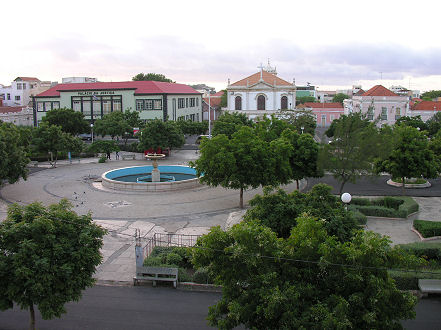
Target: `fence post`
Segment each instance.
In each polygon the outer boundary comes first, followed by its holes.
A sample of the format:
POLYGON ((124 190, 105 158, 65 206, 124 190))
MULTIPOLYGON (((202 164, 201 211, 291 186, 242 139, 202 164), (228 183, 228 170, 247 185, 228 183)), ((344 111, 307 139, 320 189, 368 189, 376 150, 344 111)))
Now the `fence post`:
POLYGON ((143 255, 143 248, 141 244, 140 234, 140 230, 139 229, 135 229, 135 236, 136 242, 135 247, 136 265, 138 267, 142 267, 143 265, 144 260, 143 255))

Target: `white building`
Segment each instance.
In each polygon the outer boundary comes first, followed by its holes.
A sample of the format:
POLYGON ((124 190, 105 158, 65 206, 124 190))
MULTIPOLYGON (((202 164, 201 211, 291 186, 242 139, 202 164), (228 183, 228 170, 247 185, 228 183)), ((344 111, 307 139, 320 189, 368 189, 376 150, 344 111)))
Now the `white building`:
POLYGON ((98 81, 97 78, 85 77, 66 77, 61 79, 63 84, 74 83, 94 83, 98 81))
POLYGON ((346 115, 353 112, 360 112, 367 115, 367 118, 371 120, 379 120, 378 124, 381 125, 386 124, 391 125, 402 116, 410 116, 409 105, 409 96, 402 96, 398 95, 381 85, 377 85, 360 95, 355 95, 350 99, 344 100, 344 112, 346 115))
POLYGON ((268 63, 268 67, 264 68, 262 66, 260 71, 250 76, 240 80, 232 84, 228 82, 227 93, 227 111, 244 113, 250 118, 255 118, 258 116, 269 115, 273 114, 282 109, 294 109, 296 101, 296 85, 277 77, 276 69, 271 67, 268 63))
POLYGON ((33 126, 33 110, 31 107, 23 106, 12 107, 8 106, 0 106, 0 120, 7 123, 12 123, 18 126, 33 126))
POLYGON ((26 106, 30 105, 32 101, 32 97, 43 92, 47 90, 51 87, 51 82, 44 81, 40 81, 39 79, 31 77, 17 77, 11 84, 10 86, 4 86, 0 87, 0 96, 3 100, 3 106, 26 106))

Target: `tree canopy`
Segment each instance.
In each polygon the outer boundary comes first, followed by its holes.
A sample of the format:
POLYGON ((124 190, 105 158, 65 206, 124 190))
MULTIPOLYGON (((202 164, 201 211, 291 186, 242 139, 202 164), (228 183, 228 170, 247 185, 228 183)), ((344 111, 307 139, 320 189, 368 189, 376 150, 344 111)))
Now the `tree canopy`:
POLYGON ((432 101, 430 100, 434 99, 438 97, 441 97, 441 90, 433 90, 426 92, 421 95, 421 98, 424 100, 432 101))
POLYGON ((221 97, 221 101, 219 105, 222 109, 223 108, 227 107, 227 102, 228 94, 227 90, 221 90, 223 91, 223 95, 221 97))
POLYGON ((151 73, 143 74, 145 73, 139 73, 132 78, 133 81, 156 81, 163 82, 176 83, 170 79, 165 77, 163 74, 151 73))
POLYGON ((279 113, 281 113, 281 119, 288 122, 299 134, 306 133, 311 134, 309 135, 314 136, 316 127, 316 120, 312 112, 313 111, 299 109, 297 110, 283 110, 279 113))
POLYGON ((405 125, 413 127, 418 129, 422 131, 428 129, 428 125, 422 120, 420 115, 412 117, 407 116, 403 116, 396 120, 395 125, 405 125))
POLYGON ((268 142, 257 136, 252 128, 247 126, 243 126, 229 139, 226 135, 222 134, 216 136, 211 139, 204 139, 200 144, 200 158, 191 164, 196 170, 201 182, 213 186, 221 186, 225 188, 236 189, 240 189, 240 207, 243 207, 243 191, 250 188, 256 188, 260 186, 271 185, 277 185, 281 183, 286 183, 290 180, 291 170, 289 166, 289 155, 291 154, 292 148, 286 139, 279 138, 268 142))
POLYGON ((380 142, 378 132, 374 124, 366 119, 362 117, 360 113, 350 113, 352 114, 342 116, 338 119, 334 121, 327 133, 332 129, 334 139, 331 143, 324 145, 319 154, 319 165, 321 169, 331 172, 336 179, 341 182, 340 189, 340 195, 342 193, 344 185, 348 182, 354 183, 357 179, 363 175, 373 174, 373 168, 372 163, 380 151, 380 142))
POLYGON ((0 309, 5 310, 13 307, 14 302, 23 309, 30 309, 31 329, 35 329, 35 321, 34 304, 38 307, 43 319, 49 319, 60 316, 66 312, 64 305, 71 301, 78 301, 81 297, 81 291, 94 284, 93 274, 102 259, 100 251, 104 229, 92 223, 91 214, 79 216, 71 210, 71 205, 64 199, 60 203, 45 207, 37 202, 24 207, 16 204, 9 207, 7 219, 0 224, 0 309))
POLYGON ((48 123, 43 123, 33 131, 33 144, 37 151, 45 153, 48 155, 48 159, 53 167, 55 167, 58 159, 59 152, 63 152, 74 151, 78 152, 82 150, 83 144, 79 138, 75 137, 68 133, 63 132, 60 126, 52 125, 48 125, 48 123))
POLYGON ((119 111, 115 111, 105 115, 102 119, 96 120, 94 124, 94 130, 97 134, 102 136, 109 135, 114 139, 116 137, 122 137, 128 133, 132 133, 133 128, 128 122, 126 117, 124 113, 119 111))
POLYGON ((438 112, 435 114, 426 122, 430 138, 431 137, 437 134, 441 129, 441 112, 438 112))
POLYGON ((43 118, 42 122, 48 123, 50 125, 56 125, 61 127, 62 131, 70 134, 75 135, 82 133, 86 133, 90 131, 89 123, 84 119, 83 113, 71 109, 63 108, 58 109, 49 110, 43 118))
POLYGON ((177 120, 176 124, 184 134, 193 135, 202 135, 206 133, 208 129, 208 122, 206 121, 196 122, 198 121, 184 120, 177 120))
MULTIPOLYGON (((0 181, 7 180, 10 184, 18 181, 21 177, 26 179, 28 172, 26 166, 29 162, 29 158, 27 156, 28 146, 21 143, 28 140, 15 125, 1 122, 0 125, 0 181)), ((24 133, 29 131, 23 131, 24 133)))
POLYGON ((265 187, 263 195, 256 195, 250 202, 250 207, 247 211, 244 217, 245 221, 249 221, 259 219, 262 224, 270 228, 276 233, 278 237, 285 238, 289 237, 292 229, 297 224, 296 219, 304 213, 306 213, 324 220, 324 226, 328 234, 335 236, 341 241, 347 241, 352 237, 354 230, 360 228, 357 222, 353 217, 352 213, 346 210, 339 198, 331 194, 331 187, 323 184, 319 184, 314 186, 310 192, 306 193, 295 191, 288 193, 281 189, 274 192, 271 187, 265 187))
POLYGON ((393 178, 401 178, 403 185, 403 193, 405 188, 405 178, 417 178, 422 176, 426 178, 435 178, 440 168, 437 159, 434 154, 434 152, 430 149, 428 140, 424 133, 411 126, 399 126, 394 128, 393 137, 393 148, 389 154, 375 162, 375 170, 377 173, 382 172, 386 172, 391 174, 393 178))
POLYGON ((243 126, 253 127, 254 125, 252 121, 245 114, 236 112, 232 113, 226 112, 217 118, 213 126, 212 135, 215 136, 221 134, 223 134, 231 138, 233 134, 237 131, 243 126))
POLYGON ((92 152, 99 153, 105 153, 109 152, 119 151, 120 149, 115 140, 96 140, 89 146, 88 150, 92 152))
POLYGON ((346 94, 342 93, 338 93, 332 98, 332 102, 335 102, 343 104, 343 102, 344 100, 349 98, 350 97, 346 94))
POLYGON ((182 146, 185 142, 185 138, 183 133, 179 128, 176 122, 168 121, 164 122, 158 119, 147 122, 145 128, 141 132, 139 136, 139 146, 140 150, 145 150, 163 148, 178 148, 182 146))
POLYGON ((206 267, 222 286, 222 296, 220 301, 209 309, 208 318, 210 325, 223 329, 231 329, 240 325, 256 329, 377 329, 382 328, 393 329, 400 328, 400 320, 415 317, 414 309, 417 299, 409 292, 399 290, 385 268, 419 264, 416 258, 405 255, 403 251, 396 248, 390 248, 390 240, 372 232, 358 231, 350 241, 342 242, 327 234, 324 221, 304 214, 296 219, 297 224, 287 239, 277 238, 276 234, 258 221, 243 222, 234 226, 226 232, 217 227, 212 228, 210 233, 199 238, 193 252, 193 262, 196 267, 206 267))

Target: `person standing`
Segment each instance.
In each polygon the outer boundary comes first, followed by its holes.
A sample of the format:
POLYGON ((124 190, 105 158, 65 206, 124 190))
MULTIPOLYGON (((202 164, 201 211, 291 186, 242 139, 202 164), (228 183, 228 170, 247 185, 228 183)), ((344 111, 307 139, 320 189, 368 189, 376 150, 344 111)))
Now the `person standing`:
POLYGON ((111 160, 109 159, 111 159, 110 155, 110 151, 107 151, 107 159, 111 160))
POLYGON ((119 160, 119 151, 116 151, 116 160, 119 160))

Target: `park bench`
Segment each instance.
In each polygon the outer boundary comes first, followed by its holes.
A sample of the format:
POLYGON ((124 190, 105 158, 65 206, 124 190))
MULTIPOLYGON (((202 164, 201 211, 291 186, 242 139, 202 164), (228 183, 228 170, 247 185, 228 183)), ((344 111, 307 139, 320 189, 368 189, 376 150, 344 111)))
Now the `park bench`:
POLYGON ((424 293, 441 293, 441 280, 431 279, 419 279, 418 282, 418 286, 421 292, 424 293))
POLYGON ((123 154, 122 157, 123 160, 127 160, 130 159, 135 160, 135 154, 123 154))
POLYGON ((161 281, 172 282, 175 289, 177 287, 178 275, 178 268, 159 267, 155 267, 137 266, 136 269, 136 275, 133 279, 135 287, 139 281, 153 281, 153 286, 156 286, 156 281, 161 281))

